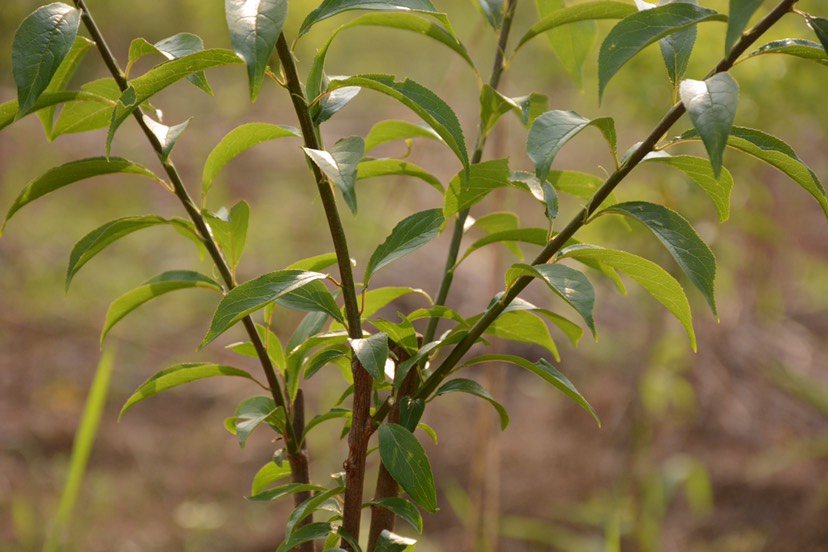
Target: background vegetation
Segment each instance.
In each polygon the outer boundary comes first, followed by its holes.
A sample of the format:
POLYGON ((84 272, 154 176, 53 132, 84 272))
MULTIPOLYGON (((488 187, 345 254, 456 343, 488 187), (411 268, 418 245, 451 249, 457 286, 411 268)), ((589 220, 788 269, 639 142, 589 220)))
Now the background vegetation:
MULTIPOLYGON (((718 297, 721 322, 717 324, 698 294, 692 295, 700 352, 688 353, 682 330, 656 302, 632 289, 626 299, 599 288, 596 314, 602 334, 572 350, 561 340, 563 369, 598 411, 605 423, 600 431, 578 407, 519 373, 477 372, 510 413, 513 426, 502 435, 491 407, 467 398, 435 404, 424 420, 448 438, 426 446, 445 491, 418 550, 483 550, 499 542, 502 550, 601 550, 605 532, 622 531, 631 551, 820 551, 828 540, 828 340, 828 242, 822 210, 806 193, 766 166, 729 152, 725 162, 736 178, 731 220, 720 226, 709 200, 676 176, 642 166, 619 192, 620 198, 647 198, 682 208, 719 258, 718 297)), ((0 242, 0 550, 39 550, 45 527, 54 516, 76 424, 97 362, 100 325, 110 300, 147 278, 148 265, 158 272, 194 261, 185 243, 163 243, 163 230, 152 230, 157 240, 126 239, 92 263, 65 297, 62 290, 68 252, 77 239, 107 219, 151 212, 179 216, 178 208, 160 189, 97 179, 27 207, 27 216, 15 219, 0 242)), ((215 305, 185 294, 149 305, 112 332, 117 351, 110 397, 72 531, 76 551, 270 550, 278 510, 238 499, 273 445, 265 434, 254 435, 243 451, 221 425, 244 392, 233 383, 203 382, 137 407, 117 425, 117 411, 135 387, 164 365, 201 358, 180 345, 199 342, 215 305)), ((329 240, 300 156, 277 143, 252 150, 230 164, 213 191, 213 208, 243 199, 255 206, 240 280, 329 249, 329 240)), ((550 107, 616 117, 621 152, 640 139, 673 102, 657 47, 652 47, 620 72, 600 109, 596 99, 596 67, 588 62, 581 91, 542 39, 516 57, 503 88, 506 94, 549 93, 550 107)), ((810 62, 781 57, 738 65, 733 71, 743 89, 736 125, 761 128, 786 140, 823 180, 828 180, 826 69, 810 62)), ((176 148, 177 164, 187 182, 197 183, 203 158, 230 128, 248 119, 295 125, 285 93, 268 82, 254 107, 246 101, 246 82, 226 68, 210 73, 215 99, 187 86, 172 87, 153 101, 175 120, 199 112, 176 148)), ((347 44, 329 54, 328 71, 344 74, 403 71, 447 99, 469 132, 476 118, 475 81, 467 69, 427 41, 382 30, 365 35, 354 29, 337 38, 347 44)), ((176 2, 95 2, 92 7, 122 60, 133 36, 155 41, 182 30, 200 34, 210 46, 229 47, 221 3, 183 0, 176 2)), ((102 149, 104 132, 60 137, 56 148, 48 146, 36 118, 27 118, 0 134, 0 211, 10 205, 22 185, 49 167, 102 149)), ((439 199, 429 188, 403 181, 396 185, 366 183, 360 197, 362 211, 383 213, 374 219, 343 217, 356 256, 365 256, 403 215, 439 199)), ((367 133, 373 123, 386 117, 413 118, 377 95, 363 94, 326 126, 329 143, 344 135, 367 133)), ((457 275, 454 299, 488 296, 501 287, 499 264, 512 254, 505 250, 477 252, 457 275)), ((435 290, 448 236, 429 247, 434 263, 404 259, 376 278, 435 290)), ((0 102, 15 97, 8 55, 14 28, 40 2, 17 0, 0 9, 0 102)), ((468 19, 467 0, 434 0, 437 7, 448 12, 462 39, 487 58, 495 47, 483 18, 468 19)), ((703 24, 688 76, 698 79, 722 53, 722 29, 703 24)), ((624 226, 603 225, 586 230, 654 259, 666 253, 624 226)), ((597 160, 588 138, 579 138, 558 157, 562 168, 594 170, 597 160)), ((504 121, 508 128, 488 145, 498 155, 522 159, 524 144, 514 120, 504 121)), ((339 470, 338 428, 330 427, 330 451, 315 452, 314 478, 339 470)), ((151 168, 154 162, 137 133, 121 131, 114 147, 151 168)), ((306 67, 325 32, 340 22, 323 23, 299 42, 299 63, 306 67)), ((803 20, 789 16, 768 39, 804 35, 803 20)), ((293 1, 286 29, 290 36, 314 2, 293 1)), ((444 151, 416 142, 411 159, 438 159, 444 151)), ((489 210, 522 209, 513 196, 503 195, 486 205, 489 210)), ((533 5, 521 4, 515 26, 525 30, 533 5)), ((309 401, 331 401, 324 386, 309 387, 309 401)), ((819 0, 801 0, 802 10, 825 11, 819 0)), ((449 158, 438 176, 448 181, 455 169, 449 158)), ((91 57, 81 71, 99 71, 91 57)), ((726 1, 704 3, 725 12, 726 1)), ((221 359, 221 348, 213 347, 209 360, 221 359)))

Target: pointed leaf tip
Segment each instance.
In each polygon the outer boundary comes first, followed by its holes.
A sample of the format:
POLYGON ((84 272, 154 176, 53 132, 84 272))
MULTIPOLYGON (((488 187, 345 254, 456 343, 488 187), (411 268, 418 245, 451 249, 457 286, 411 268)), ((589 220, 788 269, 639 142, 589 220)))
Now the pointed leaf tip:
POLYGON ((688 80, 682 81, 679 89, 682 102, 687 110, 689 116, 702 139, 710 159, 715 178, 719 178, 721 171, 724 151, 733 125, 738 104, 739 87, 737 82, 727 73, 718 73, 704 81, 688 80))

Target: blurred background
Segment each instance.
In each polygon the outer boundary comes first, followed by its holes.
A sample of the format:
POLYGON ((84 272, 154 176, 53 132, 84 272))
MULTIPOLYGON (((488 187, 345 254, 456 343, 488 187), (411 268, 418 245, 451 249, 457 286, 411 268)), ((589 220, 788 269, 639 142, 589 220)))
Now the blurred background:
MULTIPOLYGON (((585 336, 577 348, 553 331, 562 356, 559 367, 595 407, 604 422, 602 429, 578 406, 530 374, 497 365, 470 372, 509 410, 512 425, 501 434, 494 409, 472 397, 454 395, 433 401, 424 420, 437 431, 439 445, 421 434, 437 478, 440 512, 427 517, 419 551, 605 551, 621 535, 622 551, 756 552, 828 550, 828 225, 814 198, 774 169, 731 149, 724 158, 736 181, 731 219, 720 225, 711 201, 680 172, 655 164, 637 169, 617 192, 618 200, 648 199, 673 207, 692 222, 717 255, 719 323, 662 247, 641 229, 601 218, 578 236, 584 241, 633 251, 666 266, 685 285, 693 307, 699 353, 692 353, 679 323, 631 281, 625 298, 609 282, 596 276, 598 340, 585 336)), ((61 495, 76 426, 100 355, 99 332, 110 301, 161 271, 186 268, 212 273, 193 246, 166 228, 149 229, 116 243, 82 270, 64 294, 65 267, 74 242, 109 219, 133 215, 184 216, 176 200, 160 186, 126 177, 97 179, 64 189, 21 210, 0 240, 0 551, 40 551, 61 495)), ((278 447, 267 430, 255 433, 243 450, 222 425, 239 401, 258 391, 246 383, 212 380, 170 391, 137 406, 118 424, 117 414, 125 399, 151 374, 177 362, 207 360, 256 367, 221 347, 243 337, 237 330, 196 354, 215 306, 215 296, 194 291, 168 295, 143 307, 116 327, 107 341, 117 356, 107 405, 64 549, 92 552, 274 550, 290 505, 246 502, 252 477, 278 447)), ((244 199, 252 206, 250 232, 239 280, 282 268, 298 259, 333 250, 297 140, 282 140, 255 147, 230 163, 219 176, 207 205, 214 210, 244 199)), ((579 87, 541 36, 531 42, 511 61, 501 89, 510 97, 536 92, 550 96, 549 107, 616 119, 621 153, 642 139, 674 102, 657 46, 650 47, 620 71, 597 106, 596 50, 612 23, 602 21, 579 87)), ((788 142, 823 181, 828 180, 826 67, 784 56, 766 56, 737 65, 732 72, 742 87, 736 125, 759 128, 788 142)), ((283 89, 268 81, 255 105, 249 104, 244 70, 230 66, 206 74, 216 94, 212 98, 182 80, 152 100, 170 125, 194 117, 172 156, 193 194, 198 192, 202 163, 223 134, 245 121, 297 125, 283 89)), ((359 28, 338 35, 327 58, 327 74, 390 73, 410 77, 435 91, 453 106, 471 143, 476 130, 478 82, 466 64, 441 46, 411 33, 359 28)), ((229 47, 221 2, 87 2, 123 65, 133 37, 154 42, 183 30, 201 35, 208 47, 229 47)), ((0 208, 5 211, 28 181, 62 162, 103 153, 105 132, 62 136, 49 145, 36 117, 28 117, 0 132, 0 208)), ((439 193, 413 179, 359 182, 360 217, 342 211, 354 257, 361 266, 398 220, 418 210, 443 205, 439 193)), ((519 259, 497 244, 470 255, 457 272, 449 304, 465 315, 477 314, 501 288, 503 269, 519 259)), ((418 119, 383 96, 365 90, 322 128, 326 144, 353 134, 364 136, 382 118, 418 119)), ((413 285, 435 296, 450 231, 430 245, 378 274, 374 285, 413 285)), ((434 0, 446 12, 487 80, 495 47, 494 34, 469 0, 434 0)), ((552 167, 605 175, 613 163, 598 135, 588 130, 568 144, 552 167)), ((41 1, 16 0, 0 6, 0 102, 16 97, 9 59, 13 30, 41 1)), ((310 441, 313 478, 325 482, 346 456, 338 422, 321 425, 310 441)), ((526 131, 515 117, 504 117, 487 145, 486 159, 509 157, 512 171, 532 168, 525 152, 526 131)), ((687 78, 702 78, 723 52, 724 25, 703 23, 687 78)), ((447 149, 434 142, 414 141, 409 156, 447 183, 460 167, 447 149)), ((522 226, 545 226, 539 205, 508 189, 472 212, 518 211, 522 226)), ((305 384, 311 414, 329 409, 346 386, 336 370, 326 369, 305 384)), ((116 136, 113 152, 158 170, 157 162, 131 122, 116 136)), ((318 25, 295 45, 303 73, 328 34, 352 15, 344 15, 318 25)), ((764 40, 812 36, 801 18, 790 15, 764 40)), ((521 0, 514 25, 513 44, 538 17, 532 1, 521 0)), ((106 73, 93 51, 73 79, 73 88, 106 73)), ((290 38, 315 2, 291 0, 286 32, 290 38)), ((385 310, 386 318, 427 305, 423 297, 409 294, 385 310)), ((495 348, 534 360, 545 354, 538 346, 497 343, 495 348)), ((544 307, 559 308, 545 289, 533 284, 525 298, 544 307)), ((275 327, 286 340, 300 317, 279 310, 275 327)), ((397 141, 374 153, 395 158, 409 154, 407 145, 397 141)), ((580 208, 579 200, 561 196, 561 222, 580 208)), ((828 17, 823 1, 801 0, 799 9, 828 17)), ((159 60, 145 59, 132 70, 139 75, 159 60)), ((703 5, 726 12, 727 1, 706 0, 703 5)), ((686 117, 674 129, 675 135, 691 126, 686 117)), ((705 155, 696 144, 682 151, 705 155)))

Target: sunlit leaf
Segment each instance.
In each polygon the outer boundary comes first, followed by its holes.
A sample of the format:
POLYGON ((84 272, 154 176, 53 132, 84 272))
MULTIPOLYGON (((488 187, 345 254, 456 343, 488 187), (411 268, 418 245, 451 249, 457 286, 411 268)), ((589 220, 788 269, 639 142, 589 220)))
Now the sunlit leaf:
POLYGON ((254 477, 252 484, 251 495, 256 495, 262 492, 266 487, 275 482, 290 476, 291 472, 289 464, 285 462, 280 466, 272 461, 261 467, 254 477))
POLYGON ((52 139, 64 134, 84 132, 108 127, 112 112, 121 94, 121 90, 113 78, 106 78, 83 84, 81 90, 109 100, 109 104, 89 101, 81 101, 68 103, 62 108, 52 131, 52 139))
POLYGON ((443 216, 447 219, 479 202, 491 192, 496 189, 509 186, 511 173, 508 164, 508 159, 497 159, 472 165, 466 180, 464 171, 457 174, 449 184, 445 197, 443 211, 443 216))
POLYGON ((791 38, 773 41, 764 45, 757 50, 751 53, 748 57, 752 58, 763 55, 774 54, 783 54, 814 61, 824 66, 828 66, 828 54, 823 46, 815 42, 802 39, 789 39, 791 38))
POLYGON ((357 200, 355 190, 355 185, 357 177, 357 166, 364 153, 364 140, 358 136, 352 136, 338 141, 327 151, 308 148, 303 148, 308 156, 342 192, 346 202, 353 214, 357 213, 357 200))
MULTIPOLYGON (((374 552, 404 552, 407 550, 412 550, 417 541, 413 539, 398 535, 386 529, 381 532, 374 552)), ((483 1, 493 1, 491 0, 480 0, 483 1)))
MULTIPOLYGON (((552 354, 556 360, 560 360, 559 352, 555 343, 550 334, 546 323, 530 311, 512 311, 503 313, 485 330, 485 334, 507 340, 542 346, 552 354)), ((474 317, 468 321, 473 324, 478 317, 474 317)))
POLYGON ((235 271, 245 247, 249 222, 249 205, 244 201, 240 201, 229 210, 223 209, 217 213, 203 212, 205 220, 210 228, 211 234, 218 245, 225 259, 230 266, 231 270, 235 271))
POLYGON ((349 339, 349 342, 360 363, 363 367, 372 377, 376 381, 381 383, 384 379, 384 372, 386 361, 389 356, 388 336, 381 332, 366 338, 356 339, 349 339))
POLYGON ((349 10, 408 11, 417 11, 425 13, 437 13, 430 0, 323 0, 320 6, 309 13, 301 25, 297 36, 301 36, 309 30, 312 26, 321 21, 349 10))
POLYGON ((383 243, 379 245, 370 258, 365 270, 364 281, 366 286, 374 273, 385 266, 423 246, 437 236, 444 221, 443 215, 440 209, 432 209, 416 213, 404 219, 397 224, 383 243))
POLYGON ((160 123, 145 115, 144 114, 143 119, 147 126, 156 137, 161 147, 162 158, 161 156, 162 163, 167 161, 171 152, 177 141, 189 124, 190 119, 180 124, 172 126, 168 126, 160 123))
POLYGON ((287 0, 225 0, 225 14, 233 49, 247 66, 250 97, 251 101, 255 100, 262 85, 269 60, 274 50, 287 15, 287 0))
POLYGON ((683 172, 695 182, 710 198, 716 208, 720 223, 728 220, 730 213, 730 207, 731 193, 734 185, 733 176, 724 166, 718 180, 714 175, 710 164, 707 160, 697 157, 685 155, 672 156, 660 151, 658 155, 649 154, 643 161, 648 162, 655 162, 669 165, 683 172))

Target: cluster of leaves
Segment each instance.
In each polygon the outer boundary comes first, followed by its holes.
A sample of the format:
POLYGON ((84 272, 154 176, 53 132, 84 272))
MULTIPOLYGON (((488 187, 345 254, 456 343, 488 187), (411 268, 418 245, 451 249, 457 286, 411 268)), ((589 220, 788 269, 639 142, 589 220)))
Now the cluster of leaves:
MULTIPOLYGON (((801 13, 820 43, 798 38, 771 42, 752 51, 746 51, 795 1, 782 1, 757 27, 745 31, 761 0, 731 0, 729 18, 690 0, 663 0, 658 4, 604 0, 567 5, 562 0, 537 0, 539 19, 520 37, 512 57, 530 40, 544 34, 578 81, 599 20, 618 20, 601 44, 598 56, 599 101, 616 73, 642 49, 657 42, 679 101, 649 138, 619 156, 615 123, 611 117, 588 118, 571 111, 549 110, 543 94, 507 97, 496 89, 503 60, 496 56, 494 78, 480 87, 480 133, 470 153, 463 129, 452 108, 435 93, 411 79, 373 74, 329 77, 324 69, 327 54, 339 32, 359 26, 384 27, 420 34, 451 50, 478 76, 478 69, 447 17, 428 0, 325 0, 305 17, 296 35, 301 38, 319 22, 358 9, 361 13, 332 32, 316 53, 302 91, 283 32, 288 6, 286 0, 225 0, 232 50, 205 48, 201 38, 184 32, 152 44, 141 37, 131 43, 126 71, 121 73, 83 1, 48 4, 24 19, 13 39, 13 69, 19 97, 0 106, 0 129, 29 114, 37 113, 50 140, 65 134, 107 129, 103 155, 74 161, 49 170, 27 184, 7 212, 3 226, 25 205, 65 186, 102 174, 138 175, 158 182, 182 203, 187 219, 140 215, 109 221, 80 239, 71 252, 66 278, 67 289, 80 269, 112 243, 147 227, 169 225, 212 257, 221 279, 190 270, 163 271, 114 301, 107 312, 101 342, 121 319, 147 302, 174 290, 200 287, 216 294, 218 303, 202 348, 241 322, 249 339, 227 347, 240 356, 258 358, 267 380, 261 383, 246 369, 212 363, 181 363, 152 375, 123 405, 122 414, 142 400, 185 383, 218 376, 244 377, 268 392, 242 401, 225 424, 243 446, 258 426, 269 427, 285 439, 285 447, 255 475, 250 500, 271 501, 291 494, 298 498, 279 550, 313 547, 312 541, 359 550, 358 523, 348 526, 348 500, 361 499, 361 488, 355 496, 347 473, 326 487, 303 481, 296 468, 311 431, 325 420, 344 420, 343 434, 376 430, 381 465, 409 497, 380 496, 367 504, 393 513, 421 532, 423 521, 413 502, 429 512, 437 509, 436 487, 428 459, 414 431, 434 432, 419 421, 429 400, 454 392, 470 393, 493 404, 504 429, 510 421, 504 408, 475 380, 450 376, 471 365, 498 362, 525 368, 564 393, 599 421, 598 415, 570 381, 545 358, 533 362, 513 355, 464 356, 484 336, 542 345, 556 361, 560 358, 549 323, 577 345, 584 331, 562 313, 533 305, 517 296, 530 281, 539 280, 596 335, 594 286, 579 264, 611 279, 624 292, 620 271, 639 284, 676 317, 696 348, 689 303, 681 284, 662 266, 628 252, 579 242, 572 235, 584 225, 614 214, 641 223, 663 244, 715 314, 715 256, 686 219, 665 206, 642 201, 618 202, 611 192, 639 162, 658 163, 681 171, 710 197, 721 221, 728 219, 733 178, 722 163, 727 146, 775 166, 812 195, 828 215, 828 200, 816 174, 781 140, 759 130, 733 126, 740 87, 726 71, 735 63, 770 54, 786 54, 828 65, 828 20, 801 13), (354 284, 338 216, 324 205, 337 251, 298 262, 239 284, 235 273, 245 247, 250 209, 244 200, 215 212, 207 209, 209 193, 218 174, 231 159, 256 145, 282 138, 301 139, 322 195, 335 187, 352 213, 358 213, 357 182, 362 179, 404 175, 422 181, 442 193, 443 204, 401 219, 368 259, 360 283, 354 284), (172 163, 172 151, 188 122, 170 126, 152 117, 149 102, 160 91, 185 79, 211 95, 206 70, 234 63, 246 66, 250 100, 255 100, 267 75, 289 90, 302 127, 247 122, 228 133, 209 154, 203 168, 200 208, 190 197, 172 163), (414 287, 370 287, 377 271, 426 245, 453 222, 456 228, 446 278, 472 253, 496 243, 520 253, 520 243, 542 247, 533 262, 517 262, 506 270, 504 288, 477 316, 465 317, 414 287), (379 121, 366 136, 347 136, 324 148, 321 126, 365 89, 393 98, 423 122, 379 121), (370 157, 371 150, 392 140, 434 139, 449 148, 460 167, 448 184, 408 160, 370 157), (616 165, 607 179, 584 173, 551 169, 557 155, 572 138, 590 126, 600 132, 616 165), (483 145, 500 118, 512 111, 527 128, 526 157, 535 172, 512 171, 509 159, 481 160, 483 145), (468 210, 502 187, 529 194, 539 202, 547 227, 521 227, 517 214, 496 212, 469 219, 468 210), (727 22, 724 60, 701 81, 685 78, 700 22, 727 22), (347 386, 338 403, 303 423, 301 386, 326 366, 337 367, 347 386), (144 129, 166 175, 111 154, 112 138, 130 116, 144 129), (69 90, 70 78, 89 51, 98 46, 113 75, 69 90), (431 305, 389 320, 376 314, 399 297, 417 292, 431 305), (308 313, 286 342, 272 332, 271 323, 281 308, 308 313), (360 419, 345 401, 365 395, 357 380, 364 371, 369 377, 370 420, 360 419), (557 224, 559 193, 587 204, 566 226, 557 224), (134 63, 144 56, 159 56, 163 61, 140 76, 129 76, 134 63), (685 142, 702 142, 708 158, 667 152, 685 142), (671 140, 661 139, 685 111, 694 127, 671 140), (482 234, 459 256, 460 238, 477 231, 482 234), (283 81, 270 69, 275 52, 282 63, 283 81), (451 327, 438 337, 434 329, 439 319, 451 327), (83 19, 92 39, 78 34, 83 19), (338 263, 338 279, 325 271, 338 263), (359 312, 348 300, 359 295, 359 312), (314 512, 327 518, 313 523, 314 512), (362 329, 361 318, 375 330, 362 329)), ((505 46, 516 0, 480 0, 475 3, 505 46)), ((404 550, 415 543, 386 529, 370 545, 372 550, 404 550)))

